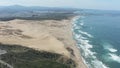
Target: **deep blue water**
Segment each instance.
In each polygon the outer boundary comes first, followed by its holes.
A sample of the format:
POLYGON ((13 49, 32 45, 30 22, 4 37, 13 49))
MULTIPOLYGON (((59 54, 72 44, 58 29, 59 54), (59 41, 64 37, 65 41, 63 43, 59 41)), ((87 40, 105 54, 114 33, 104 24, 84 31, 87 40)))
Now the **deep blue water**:
POLYGON ((111 15, 87 15, 89 16, 85 15, 87 16, 79 16, 81 17, 77 19, 74 23, 74 33, 75 33, 74 35, 77 42, 77 44, 79 47, 81 51, 82 55, 85 60, 85 61, 88 66, 88 68, 120 68, 120 17, 119 15, 115 16, 111 15))

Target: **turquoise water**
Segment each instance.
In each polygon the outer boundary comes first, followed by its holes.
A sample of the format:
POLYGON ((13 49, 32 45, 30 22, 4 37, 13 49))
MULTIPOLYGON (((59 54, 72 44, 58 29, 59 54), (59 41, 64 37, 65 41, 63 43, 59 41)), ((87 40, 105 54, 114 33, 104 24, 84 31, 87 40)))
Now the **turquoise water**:
POLYGON ((77 42, 77 44, 81 51, 82 55, 85 60, 85 62, 88 66, 88 68, 120 68, 120 17, 119 15, 115 16, 117 15, 88 15, 84 16, 80 16, 80 18, 78 18, 74 23, 74 27, 73 25, 74 31, 74 35, 77 42))

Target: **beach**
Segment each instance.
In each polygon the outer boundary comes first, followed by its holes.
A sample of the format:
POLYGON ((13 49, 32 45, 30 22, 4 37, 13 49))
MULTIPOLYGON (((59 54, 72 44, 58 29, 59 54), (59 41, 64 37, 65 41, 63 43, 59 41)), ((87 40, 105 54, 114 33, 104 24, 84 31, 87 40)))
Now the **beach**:
POLYGON ((86 68, 85 64, 84 63, 80 54, 80 50, 77 48, 75 40, 73 38, 72 27, 73 19, 75 18, 69 18, 71 19, 55 20, 39 20, 41 21, 37 20, 23 20, 17 19, 9 21, 0 21, 0 43, 5 44, 15 45, 19 45, 35 49, 35 50, 44 51, 60 54, 66 57, 66 58, 70 58, 74 60, 76 62, 77 68, 86 68))

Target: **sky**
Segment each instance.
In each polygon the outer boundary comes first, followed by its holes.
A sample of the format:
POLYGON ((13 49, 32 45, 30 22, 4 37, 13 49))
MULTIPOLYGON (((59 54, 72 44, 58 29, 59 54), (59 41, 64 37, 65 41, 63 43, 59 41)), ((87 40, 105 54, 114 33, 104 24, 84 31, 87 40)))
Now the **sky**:
POLYGON ((16 5, 31 6, 37 6, 52 7, 64 7, 68 8, 66 7, 73 8, 81 8, 85 9, 83 8, 88 9, 96 9, 111 10, 120 10, 120 0, 0 0, 0 6, 16 5))

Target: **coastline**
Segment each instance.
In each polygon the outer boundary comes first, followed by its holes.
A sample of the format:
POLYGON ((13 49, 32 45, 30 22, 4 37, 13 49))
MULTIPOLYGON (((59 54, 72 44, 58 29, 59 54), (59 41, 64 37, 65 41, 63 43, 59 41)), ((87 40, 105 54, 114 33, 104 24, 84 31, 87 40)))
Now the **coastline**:
POLYGON ((81 55, 80 50, 78 47, 76 42, 73 36, 74 36, 73 33, 74 35, 73 30, 73 25, 76 20, 80 18, 80 16, 76 16, 74 17, 73 17, 71 22, 72 24, 71 23, 72 27, 71 26, 72 30, 72 34, 73 40, 75 43, 73 47, 72 47, 74 50, 76 54, 78 64, 78 68, 87 68, 87 65, 85 64, 85 60, 83 59, 81 55))
POLYGON ((36 49, 37 50, 41 51, 41 50, 55 53, 60 54, 72 59, 76 62, 77 66, 77 68, 87 68, 82 59, 82 55, 81 57, 80 52, 78 48, 77 47, 75 40, 73 38, 72 25, 73 21, 77 18, 75 17, 73 17, 73 18, 61 20, 62 21, 52 20, 37 21, 29 20, 18 20, 18 19, 5 22, 4 21, 0 21, 0 31, 1 29, 0 36, 0 42, 4 44, 13 44, 20 45, 36 49), (10 31, 7 31, 8 30, 10 31), (10 34, 12 35, 9 35, 10 34), (44 45, 46 46, 43 46, 44 45))

